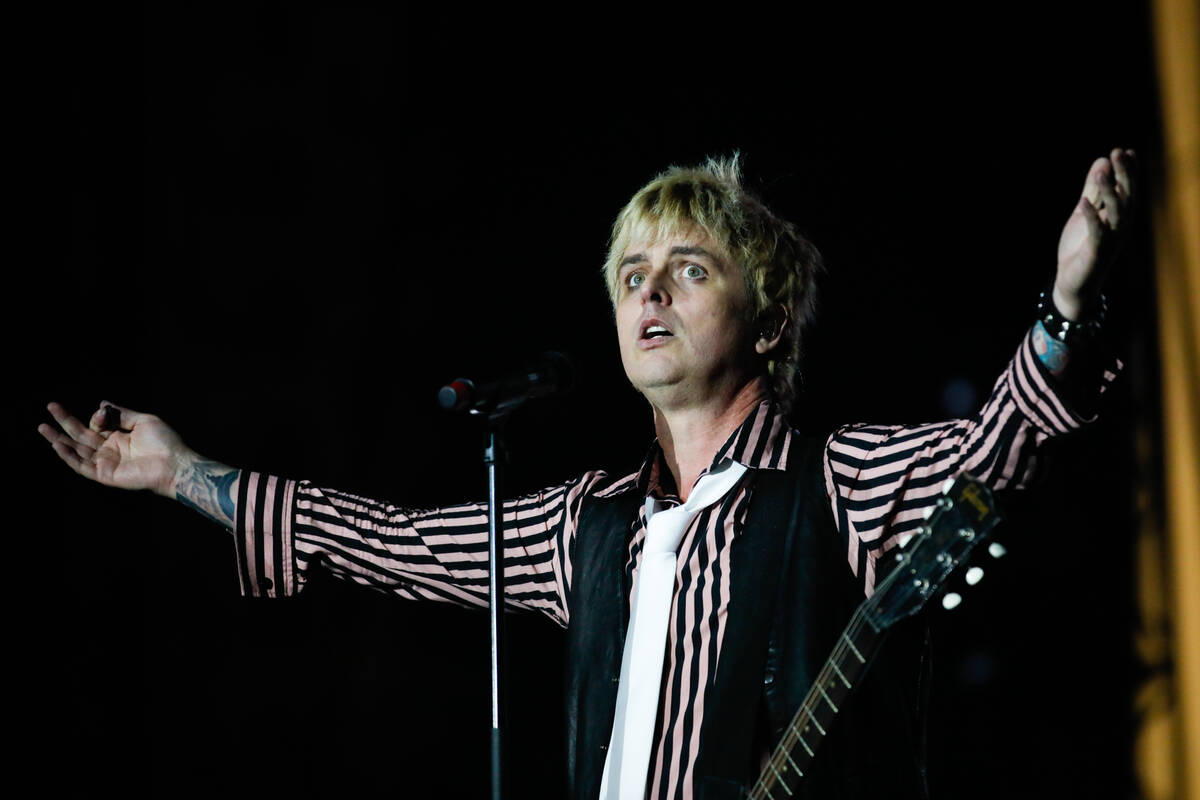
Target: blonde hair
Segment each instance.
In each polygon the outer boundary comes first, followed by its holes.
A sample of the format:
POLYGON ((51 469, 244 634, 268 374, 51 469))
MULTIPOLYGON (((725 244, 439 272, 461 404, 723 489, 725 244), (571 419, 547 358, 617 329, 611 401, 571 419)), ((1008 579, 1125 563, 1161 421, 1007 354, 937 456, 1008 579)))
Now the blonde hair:
POLYGON ((671 167, 640 189, 618 215, 612 230, 604 274, 614 308, 619 296, 618 271, 626 250, 632 241, 657 241, 698 228, 723 249, 723 255, 739 265, 745 279, 754 322, 774 321, 775 308, 787 314, 779 344, 764 357, 773 395, 785 412, 791 409, 801 353, 802 334, 815 316, 815 276, 822 268, 819 252, 789 223, 778 217, 742 187, 739 153, 727 159, 709 158, 703 165, 691 168, 671 167))

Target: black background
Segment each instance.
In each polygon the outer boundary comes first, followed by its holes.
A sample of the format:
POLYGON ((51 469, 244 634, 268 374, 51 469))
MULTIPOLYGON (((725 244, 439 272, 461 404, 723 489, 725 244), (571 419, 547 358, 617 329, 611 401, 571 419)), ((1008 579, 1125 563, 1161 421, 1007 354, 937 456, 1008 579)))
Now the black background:
MULTIPOLYGON (((30 447, 26 536, 38 555, 13 571, 33 579, 21 614, 41 636, 32 651, 38 679, 20 694, 43 724, 34 746, 56 765, 42 777, 66 793, 117 785, 134 795, 316 796, 336 787, 385 791, 394 796, 483 796, 487 789, 488 657, 485 614, 377 595, 318 576, 300 598, 277 602, 240 599, 229 535, 171 502, 90 485, 69 473, 32 430, 53 398, 85 417, 101 399, 160 414, 207 457, 420 507, 483 496, 478 430, 436 409, 435 389, 457 375, 488 377, 548 347, 571 352, 581 372, 572 396, 521 412, 511 423, 510 492, 525 492, 601 466, 617 473, 635 469, 652 435, 646 406, 623 379, 600 271, 610 221, 632 192, 663 168, 741 149, 750 185, 820 247, 828 265, 795 424, 808 429, 844 421, 919 422, 947 417, 954 385, 983 399, 1029 324, 1035 295, 1052 276, 1057 238, 1092 160, 1117 145, 1137 147, 1152 179, 1158 146, 1152 55, 1142 5, 1006 6, 990 12, 750 15, 746 10, 475 12, 368 5, 241 3, 93 10, 61 18, 52 102, 67 120, 46 172, 64 265, 33 275, 40 301, 15 345, 34 367, 17 410, 30 447)), ((1149 246, 1141 220, 1109 288, 1115 338, 1131 367, 1112 395, 1106 419, 1062 450, 1047 482, 1011 504, 1003 539, 1012 551, 952 615, 938 614, 930 778, 935 797, 1118 797, 1131 793, 1134 417, 1154 404, 1149 246)), ((540 619, 510 615, 511 797, 556 797, 562 789, 560 632, 540 619)))

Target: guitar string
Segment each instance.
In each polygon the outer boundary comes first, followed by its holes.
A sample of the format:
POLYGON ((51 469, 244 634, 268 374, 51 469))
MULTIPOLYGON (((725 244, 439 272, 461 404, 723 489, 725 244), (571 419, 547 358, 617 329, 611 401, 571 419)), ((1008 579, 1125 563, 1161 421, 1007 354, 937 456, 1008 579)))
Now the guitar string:
MULTIPOLYGON (((806 701, 800 707, 788 725, 783 739, 773 755, 768 760, 768 770, 764 770, 752 790, 750 797, 759 800, 766 798, 774 800, 771 789, 780 783, 790 796, 791 791, 784 773, 790 767, 797 777, 804 776, 791 755, 797 744, 803 744, 811 759, 816 752, 804 738, 803 731, 798 728, 805 715, 815 724, 815 712, 806 701)), ((833 678, 828 666, 834 661, 847 659, 850 648, 839 642, 826 665, 815 680, 822 683, 833 678)), ((855 637, 862 629, 863 620, 854 620, 854 624, 847 627, 845 634, 855 637)))
MULTIPOLYGON (((876 611, 877 600, 885 594, 897 580, 898 571, 893 571, 880 584, 873 595, 857 609, 809 691, 810 696, 813 687, 819 687, 827 680, 833 680, 829 668, 845 658, 851 648, 860 659, 860 666, 866 663, 851 640, 856 638, 868 623, 877 634, 881 631, 870 623, 869 613, 876 611)), ((789 722, 783 738, 768 761, 769 770, 763 770, 751 791, 750 798, 754 800, 762 800, 763 796, 775 800, 770 793, 770 786, 781 782, 790 795, 785 779, 779 773, 779 768, 786 768, 780 756, 788 761, 792 761, 790 754, 798 742, 808 743, 796 726, 805 714, 815 724, 815 710, 810 708, 807 696, 789 722)), ((977 538, 983 539, 988 532, 985 528, 977 538)), ((839 713, 836 707, 826 699, 835 714, 839 713)), ((837 670, 839 676, 845 682, 845 677, 837 670)), ((956 561, 955 568, 961 563, 961 559, 956 561)), ((967 549, 973 549, 978 540, 967 549)), ((792 769, 798 772, 793 761, 792 769)), ((822 741, 825 735, 823 729, 821 733, 822 741)))
MULTIPOLYGON (((810 695, 814 687, 825 693, 821 686, 827 681, 832 681, 831 667, 836 670, 836 663, 846 660, 848 652, 853 651, 856 657, 862 657, 852 640, 857 639, 864 626, 868 625, 878 634, 878 629, 871 623, 870 615, 877 610, 878 601, 896 580, 894 572, 882 582, 875 593, 856 610, 810 689, 810 695)), ((815 716, 816 710, 810 707, 807 696, 789 722, 783 738, 767 762, 768 769, 761 774, 751 792, 764 791, 770 799, 769 787, 782 781, 787 789, 785 779, 778 774, 780 769, 786 769, 784 761, 792 761, 791 754, 796 744, 803 742, 807 750, 811 750, 801 731, 796 726, 805 715, 818 727, 822 741, 825 735, 815 716)), ((836 715, 840 711, 827 699, 827 703, 836 715)), ((841 671, 837 670, 838 676, 845 680, 841 671)), ((847 693, 852 689, 852 685, 847 688, 847 693)))
MULTIPOLYGON (((880 595, 877 593, 857 609, 838 641, 831 655, 814 681, 813 686, 818 686, 832 678, 829 667, 833 662, 844 660, 852 647, 847 641, 847 636, 853 640, 869 622, 868 611, 875 611, 872 601, 880 595)), ((768 760, 768 767, 777 773, 780 768, 785 768, 784 760, 791 760, 791 752, 795 745, 803 739, 803 733, 795 726, 805 714, 812 722, 816 723, 814 709, 810 709, 806 699, 789 722, 782 741, 768 760), (787 740, 794 737, 792 743, 786 746, 787 740)), ((787 783, 782 776, 776 777, 766 770, 759 778, 751 792, 766 791, 766 796, 773 799, 770 793, 770 786, 778 782, 787 783)), ((751 794, 759 800, 763 798, 761 794, 751 794)))

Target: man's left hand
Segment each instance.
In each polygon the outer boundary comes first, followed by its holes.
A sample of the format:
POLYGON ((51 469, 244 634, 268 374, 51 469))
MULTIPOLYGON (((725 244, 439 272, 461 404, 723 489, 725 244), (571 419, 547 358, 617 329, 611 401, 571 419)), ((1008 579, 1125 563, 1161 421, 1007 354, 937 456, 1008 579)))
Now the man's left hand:
POLYGON ((1093 308, 1099 297, 1105 274, 1113 262, 1119 247, 1123 226, 1127 228, 1135 194, 1134 177, 1137 158, 1131 149, 1114 149, 1109 157, 1096 159, 1089 170, 1080 199, 1065 226, 1059 242, 1057 271, 1053 291, 1053 301, 1059 312, 1070 321, 1078 320, 1093 308))

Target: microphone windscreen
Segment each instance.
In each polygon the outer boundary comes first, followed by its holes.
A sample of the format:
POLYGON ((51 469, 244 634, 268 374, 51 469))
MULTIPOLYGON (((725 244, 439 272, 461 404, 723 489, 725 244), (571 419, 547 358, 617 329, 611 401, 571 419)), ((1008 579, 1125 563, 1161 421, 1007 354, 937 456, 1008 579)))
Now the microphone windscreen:
POLYGON ((438 402, 441 407, 448 410, 460 410, 464 408, 471 402, 473 394, 473 385, 471 381, 460 378, 441 388, 438 393, 438 402))

